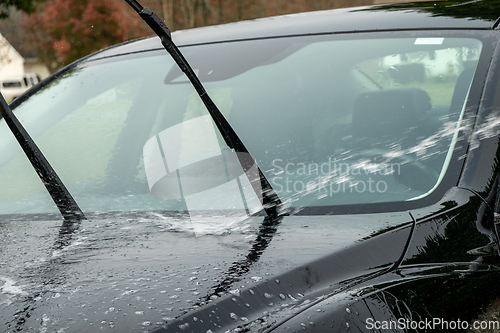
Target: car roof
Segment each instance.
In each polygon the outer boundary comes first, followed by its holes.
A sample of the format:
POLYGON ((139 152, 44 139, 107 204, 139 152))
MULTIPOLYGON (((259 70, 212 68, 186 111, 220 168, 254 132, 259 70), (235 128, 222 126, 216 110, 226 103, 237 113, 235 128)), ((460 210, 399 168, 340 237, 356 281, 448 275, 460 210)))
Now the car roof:
MULTIPOLYGON (((343 33, 367 31, 422 30, 434 29, 469 29, 486 30, 495 28, 500 14, 500 0, 473 0, 471 1, 432 1, 348 8, 310 12, 265 18, 213 26, 176 31, 172 35, 174 42, 179 46, 249 39, 310 34, 335 33, 343 33)), ((98 58, 150 49, 161 48, 158 38, 149 38, 130 43, 122 44, 119 48, 113 47, 100 53, 98 58)))

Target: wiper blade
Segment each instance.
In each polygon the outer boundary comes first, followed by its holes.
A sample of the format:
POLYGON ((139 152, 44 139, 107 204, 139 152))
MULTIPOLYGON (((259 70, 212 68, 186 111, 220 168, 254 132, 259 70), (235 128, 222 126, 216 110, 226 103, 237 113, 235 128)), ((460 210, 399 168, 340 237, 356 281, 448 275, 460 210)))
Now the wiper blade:
POLYGON ((273 216, 285 215, 281 210, 282 206, 282 202, 261 170, 256 163, 254 158, 250 155, 247 149, 241 140, 217 107, 206 91, 202 84, 189 64, 171 38, 171 34, 169 29, 153 11, 141 5, 135 0, 125 0, 141 17, 159 37, 164 47, 188 78, 200 97, 229 148, 233 149, 238 153, 243 154, 237 154, 244 171, 247 172, 253 165, 257 166, 259 174, 262 192, 257 194, 262 196, 264 209, 268 215, 273 216))
POLYGON ((66 222, 77 222, 85 219, 85 216, 61 180, 33 140, 21 124, 8 105, 0 92, 0 113, 24 151, 30 162, 39 176, 53 200, 66 222))

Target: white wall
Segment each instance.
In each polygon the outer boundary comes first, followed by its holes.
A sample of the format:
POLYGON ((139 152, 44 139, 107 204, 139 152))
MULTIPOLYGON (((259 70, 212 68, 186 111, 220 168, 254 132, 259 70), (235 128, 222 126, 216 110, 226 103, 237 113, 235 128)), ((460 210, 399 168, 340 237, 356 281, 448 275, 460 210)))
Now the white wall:
POLYGON ((17 78, 21 77, 24 73, 24 60, 22 56, 16 51, 4 37, 0 33, 0 79, 11 78, 15 77, 17 78))

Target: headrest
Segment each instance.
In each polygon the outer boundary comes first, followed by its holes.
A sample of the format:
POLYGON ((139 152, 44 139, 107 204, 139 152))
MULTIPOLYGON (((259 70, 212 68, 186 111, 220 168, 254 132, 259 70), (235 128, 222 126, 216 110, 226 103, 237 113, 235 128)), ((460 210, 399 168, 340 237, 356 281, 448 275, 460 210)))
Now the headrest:
POLYGON ((353 121, 353 133, 357 138, 377 139, 381 139, 385 136, 402 138, 403 134, 416 124, 416 121, 420 119, 421 114, 432 107, 429 95, 423 90, 416 88, 411 88, 407 89, 397 89, 385 90, 363 93, 358 96, 354 104, 353 121))

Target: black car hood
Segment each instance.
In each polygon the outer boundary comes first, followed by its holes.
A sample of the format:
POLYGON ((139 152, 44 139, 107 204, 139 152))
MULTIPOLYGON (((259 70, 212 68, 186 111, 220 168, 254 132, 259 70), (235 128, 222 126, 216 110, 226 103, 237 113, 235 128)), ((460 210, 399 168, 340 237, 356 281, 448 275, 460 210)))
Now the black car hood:
POLYGON ((305 330, 312 332, 341 331, 365 332, 367 319, 408 318, 414 316, 444 318, 454 318, 466 314, 465 321, 477 318, 481 309, 498 295, 487 290, 488 297, 477 296, 480 301, 472 310, 467 310, 469 302, 463 298, 463 290, 478 293, 478 278, 493 280, 498 278, 500 267, 498 257, 491 249, 495 238, 484 226, 491 222, 492 212, 485 200, 469 190, 453 187, 437 204, 407 212, 388 214, 356 215, 315 217, 291 217, 286 219, 268 248, 243 278, 237 276, 228 292, 212 293, 210 297, 199 301, 177 320, 170 321, 154 332, 285 332, 305 330), (354 241, 364 233, 359 230, 378 223, 387 225, 360 241, 354 241), (456 300, 456 310, 452 311, 436 300, 456 300), (313 248, 319 251, 308 256, 307 250, 313 248), (449 282, 449 288, 435 287, 449 282), (461 285, 461 289, 452 288, 454 284, 461 285))
MULTIPOLYGON (((300 328, 309 318, 315 317, 314 322, 354 315, 351 311, 365 314, 356 323, 390 305, 377 306, 381 290, 390 287, 395 292, 401 290, 409 303, 432 306, 432 302, 421 303, 411 295, 419 295, 417 286, 412 286, 409 294, 403 284, 438 278, 435 283, 427 283, 421 296, 425 297, 429 288, 435 291, 436 297, 448 297, 451 291, 443 289, 447 294, 440 295, 434 286, 452 274, 461 280, 470 269, 472 277, 482 270, 499 275, 500 265, 490 264, 484 255, 491 238, 482 226, 492 215, 485 201, 469 190, 453 188, 436 204, 407 212, 319 216, 285 216, 273 234, 263 227, 264 217, 253 217, 212 234, 194 235, 191 220, 184 215, 148 213, 97 215, 74 230, 62 229, 59 221, 17 219, 0 223, 0 331, 58 331, 77 332, 102 330, 112 332, 131 332, 284 331, 291 325, 300 328)), ((441 315, 446 307, 422 308, 421 313, 441 315)), ((341 320, 334 325, 349 325, 341 320)), ((473 286, 476 280, 468 279, 473 286)))
MULTIPOLYGON (((216 235, 195 236, 191 230, 189 220, 183 217, 171 217, 154 213, 132 218, 126 216, 85 221, 63 247, 54 244, 61 244, 60 221, 14 222, 0 224, 0 237, 4 251, 0 252, 0 309, 2 330, 20 330, 40 326, 52 330, 67 328, 71 331, 85 331, 103 328, 121 332, 149 330, 166 325, 188 312, 201 308, 209 310, 213 305, 231 301, 230 307, 236 306, 231 300, 232 295, 240 295, 238 306, 247 309, 247 318, 258 317, 265 310, 278 309, 283 303, 298 300, 311 285, 329 284, 391 265, 400 257, 408 237, 412 219, 406 211, 401 213, 336 216, 290 216, 284 218, 273 237, 249 263, 248 257, 259 238, 259 229, 264 217, 254 217, 216 235), (403 233, 395 237, 393 232, 385 233, 375 244, 371 240, 361 241, 376 233, 402 224, 403 233), (307 274, 312 266, 323 269, 324 276, 307 274)), ((229 310, 226 317, 231 321, 229 310)))
MULTIPOLYGON (((377 214, 379 218, 394 222, 399 220, 402 227, 389 227, 375 238, 363 237, 370 228, 370 219, 354 216, 309 217, 305 218, 292 217, 284 219, 283 225, 268 249, 243 277, 236 276, 231 290, 226 293, 211 293, 209 298, 198 303, 201 309, 192 308, 190 313, 157 332, 174 332, 180 329, 190 332, 201 332, 208 327, 215 331, 223 332, 239 326, 252 327, 251 331, 269 328, 265 318, 276 313, 281 317, 287 318, 295 314, 290 308, 302 305, 306 307, 315 301, 324 298, 330 288, 334 288, 337 292, 353 283, 388 270, 404 254, 404 250, 410 236, 413 223, 408 213, 401 214, 377 214)), ((215 288, 221 287, 218 283, 215 288)))

